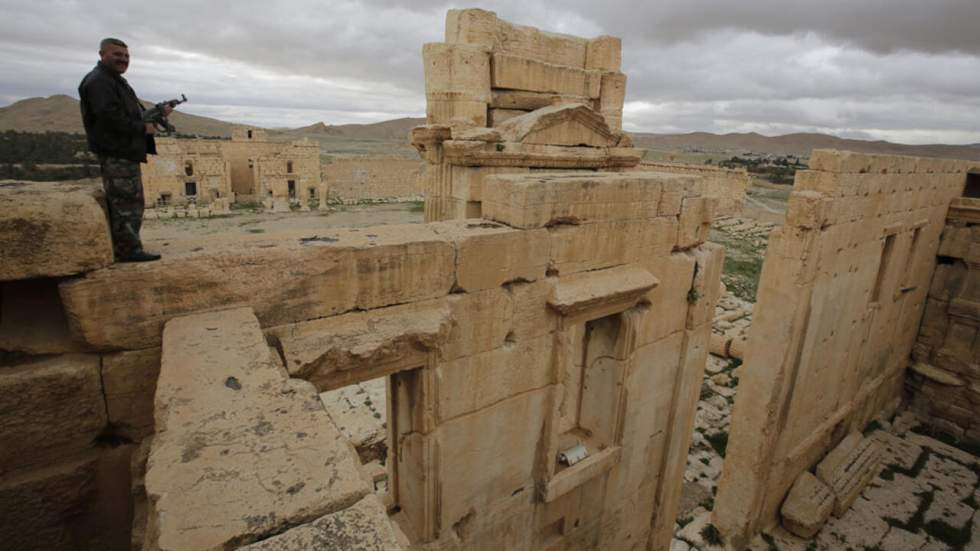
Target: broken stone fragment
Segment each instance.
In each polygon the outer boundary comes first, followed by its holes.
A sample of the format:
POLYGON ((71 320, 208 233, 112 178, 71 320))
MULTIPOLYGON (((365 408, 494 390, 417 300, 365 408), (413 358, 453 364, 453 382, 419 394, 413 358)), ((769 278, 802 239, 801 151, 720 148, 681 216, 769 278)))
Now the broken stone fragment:
POLYGON ((816 471, 817 478, 827 485, 835 495, 834 516, 841 517, 861 493, 864 488, 878 472, 881 458, 881 446, 877 441, 864 437, 857 431, 847 437, 818 464, 816 471))
POLYGON ((101 191, 96 184, 39 182, 26 183, 8 182, 0 185, 0 281, 74 275, 107 266, 113 262, 113 254, 105 212, 100 205, 101 191))
POLYGON ((816 535, 828 519, 833 511, 836 497, 829 487, 808 471, 804 471, 797 479, 790 491, 780 510, 783 526, 792 533, 802 538, 809 539, 816 535))

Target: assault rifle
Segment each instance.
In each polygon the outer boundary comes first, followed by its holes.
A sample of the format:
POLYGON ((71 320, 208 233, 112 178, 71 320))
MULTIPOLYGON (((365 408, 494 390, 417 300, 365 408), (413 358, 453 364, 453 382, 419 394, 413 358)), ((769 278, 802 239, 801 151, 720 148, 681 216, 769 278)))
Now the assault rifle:
POLYGON ((175 132, 175 127, 170 124, 165 113, 164 109, 167 105, 172 108, 187 101, 186 95, 182 94, 180 99, 173 99, 158 103, 153 107, 143 112, 143 119, 145 123, 152 123, 162 133, 169 134, 175 132))

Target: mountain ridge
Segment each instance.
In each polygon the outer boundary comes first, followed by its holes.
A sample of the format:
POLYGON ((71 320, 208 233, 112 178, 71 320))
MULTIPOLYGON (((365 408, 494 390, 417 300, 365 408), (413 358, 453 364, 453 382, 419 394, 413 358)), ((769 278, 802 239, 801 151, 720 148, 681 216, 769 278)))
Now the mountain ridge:
MULTIPOLYGON (((637 147, 658 150, 699 152, 734 156, 749 153, 807 157, 813 148, 841 149, 868 153, 940 157, 980 160, 980 144, 958 145, 936 144, 910 145, 877 140, 858 140, 817 133, 794 133, 777 136, 765 136, 755 132, 718 134, 706 132, 692 132, 681 134, 631 133, 637 147)), ((28 98, 0 108, 0 130, 14 130, 24 132, 39 132, 54 131, 83 133, 77 99, 62 94, 46 97, 28 98)), ((407 136, 412 127, 424 123, 426 119, 405 117, 376 123, 329 125, 321 121, 298 128, 268 129, 270 136, 278 140, 309 138, 314 140, 335 142, 345 140, 383 143, 388 142, 403 148, 407 145, 407 136)), ((170 118, 180 133, 207 136, 230 137, 232 130, 243 125, 177 111, 170 118)))

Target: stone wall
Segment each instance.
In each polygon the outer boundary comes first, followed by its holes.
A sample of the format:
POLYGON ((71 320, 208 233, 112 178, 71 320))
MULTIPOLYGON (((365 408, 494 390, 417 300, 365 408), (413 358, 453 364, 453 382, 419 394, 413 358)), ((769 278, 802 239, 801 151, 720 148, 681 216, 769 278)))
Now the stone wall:
POLYGON ((703 178, 705 195, 717 198, 718 202, 716 215, 720 217, 725 216, 736 216, 742 212, 746 198, 746 190, 750 182, 750 178, 746 169, 729 169, 712 166, 677 163, 647 161, 643 161, 632 170, 645 171, 653 171, 697 175, 703 178))
POLYGON ((782 500, 800 473, 810 469, 847 435, 862 430, 873 417, 893 411, 900 399, 904 378, 932 274, 949 203, 963 192, 968 162, 869 155, 815 149, 810 160, 811 170, 798 172, 784 226, 773 231, 769 241, 733 415, 732 429, 714 511, 714 524, 739 548, 759 529, 773 526, 782 500))
POLYGON ((191 201, 203 205, 211 204, 217 199, 226 198, 229 202, 234 200, 230 176, 230 164, 223 156, 220 141, 215 140, 164 138, 157 138, 158 155, 149 155, 147 162, 142 168, 142 180, 144 188, 144 202, 147 207, 171 205, 182 205, 191 201))
POLYGON ((911 394, 911 407, 925 423, 935 430, 972 446, 980 446, 980 374, 977 357, 977 333, 980 322, 980 296, 976 295, 980 281, 978 252, 980 240, 980 199, 963 197, 953 201, 940 244, 938 264, 930 286, 922 322, 913 352, 914 363, 911 367, 907 387, 911 394))
POLYGON ((143 169, 144 198, 147 207, 159 205, 183 205, 191 202, 201 205, 211 204, 223 198, 228 202, 273 199, 304 204, 314 201, 318 202, 322 194, 319 147, 315 143, 305 140, 283 143, 269 141, 264 130, 249 128, 236 128, 231 140, 158 138, 158 155, 151 155, 143 169))
POLYGON ((327 185, 331 199, 345 203, 356 203, 364 201, 393 201, 420 200, 423 194, 419 178, 424 166, 421 161, 397 158, 358 157, 354 158, 338 158, 322 166, 322 179, 327 185))

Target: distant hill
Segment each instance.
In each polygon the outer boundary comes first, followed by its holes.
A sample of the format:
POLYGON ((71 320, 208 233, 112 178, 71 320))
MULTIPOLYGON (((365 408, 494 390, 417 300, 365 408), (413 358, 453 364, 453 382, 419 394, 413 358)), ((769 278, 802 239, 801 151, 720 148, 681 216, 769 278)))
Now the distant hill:
MULTIPOLYGON (((14 130, 22 132, 39 132, 56 131, 74 133, 83 133, 78 100, 66 95, 56 95, 45 98, 30 98, 16 102, 8 106, 0 108, 0 130, 14 130)), ((181 134, 196 134, 202 136, 211 136, 230 137, 233 128, 239 125, 201 116, 193 115, 177 111, 169 119, 181 134)), ((144 101, 147 106, 151 103, 144 101)))
POLYGON ((980 145, 946 145, 942 144, 914 145, 899 144, 883 141, 871 141, 841 138, 825 134, 809 133, 797 133, 771 137, 753 133, 734 133, 721 135, 702 132, 685 134, 658 134, 636 133, 632 135, 636 146, 649 149, 690 151, 735 154, 753 152, 807 157, 812 149, 821 148, 837 149, 868 153, 980 160, 980 145))
POLYGON ((327 125, 321 122, 309 126, 293 129, 279 131, 293 138, 299 138, 303 137, 314 138, 324 136, 336 136, 357 139, 384 140, 391 140, 407 142, 409 133, 412 128, 426 123, 424 118, 400 118, 371 124, 361 124, 327 125))
MULTIPOLYGON (((907 145, 888 142, 846 139, 824 134, 800 133, 769 137, 754 133, 720 135, 702 132, 685 134, 667 134, 633 133, 636 147, 658 150, 715 153, 734 155, 748 153, 807 156, 813 148, 829 148, 871 153, 954 158, 980 160, 980 144, 964 145, 907 145)), ((408 135, 412 127, 425 123, 424 118, 402 118, 370 124, 328 125, 322 122, 294 129, 269 129, 270 137, 275 140, 308 138, 320 143, 324 152, 341 156, 356 155, 394 155, 414 158, 417 154, 408 143, 408 135)), ((45 98, 31 98, 0 108, 0 130, 15 130, 23 132, 59 131, 81 133, 82 129, 77 100, 64 94, 45 98)), ((229 137, 236 124, 177 111, 171 118, 180 133, 213 136, 229 137)))

